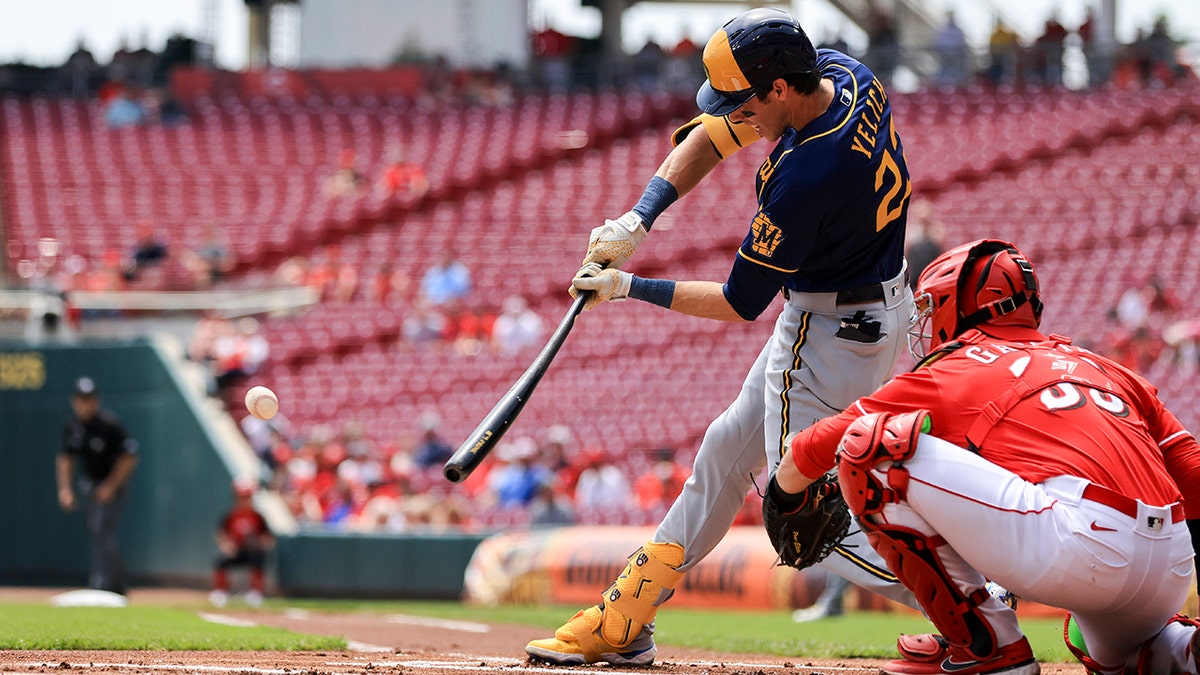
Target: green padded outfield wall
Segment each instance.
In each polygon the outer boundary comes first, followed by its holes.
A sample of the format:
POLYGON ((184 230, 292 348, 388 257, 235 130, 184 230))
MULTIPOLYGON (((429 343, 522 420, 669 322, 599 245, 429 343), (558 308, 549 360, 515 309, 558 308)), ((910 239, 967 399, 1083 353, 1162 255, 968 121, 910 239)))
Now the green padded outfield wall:
MULTIPOLYGON (((218 451, 216 438, 202 427, 201 418, 159 349, 148 339, 116 342, 30 344, 0 340, 0 451, 4 460, 0 478, 0 585, 82 586, 86 583, 88 560, 87 538, 81 513, 63 513, 57 506, 54 465, 62 430, 70 416, 69 395, 74 379, 85 374, 97 380, 104 406, 116 412, 139 443, 141 459, 133 479, 130 501, 119 531, 130 585, 207 587, 216 548, 212 532, 230 502, 229 482, 232 474, 218 451)), ((462 591, 464 570, 483 535, 373 535, 302 531, 282 535, 271 562, 273 590, 286 596, 456 598, 462 591)))
POLYGON ((364 535, 356 533, 321 532, 303 532, 295 536, 280 538, 277 553, 278 586, 288 595, 299 596, 362 598, 456 599, 462 594, 465 570, 484 534, 422 534, 364 535))
POLYGON ((57 506, 54 465, 63 427, 70 417, 69 396, 73 381, 83 374, 96 379, 103 406, 117 413, 140 446, 140 461, 132 480, 130 500, 119 531, 127 574, 133 585, 161 583, 207 584, 215 549, 213 531, 221 514, 229 505, 229 474, 157 352, 148 341, 88 342, 86 346, 0 342, 0 447, 5 461, 0 481, 4 517, 0 519, 0 577, 5 584, 85 585, 88 565, 87 537, 81 512, 65 513, 57 506))

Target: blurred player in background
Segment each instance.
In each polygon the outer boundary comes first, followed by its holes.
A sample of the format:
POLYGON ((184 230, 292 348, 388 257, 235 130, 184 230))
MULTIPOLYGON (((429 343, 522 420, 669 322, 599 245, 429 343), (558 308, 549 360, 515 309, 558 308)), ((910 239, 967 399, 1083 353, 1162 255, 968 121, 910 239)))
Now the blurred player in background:
POLYGON ((249 588, 244 597, 248 605, 255 607, 261 605, 264 589, 264 569, 267 554, 273 549, 275 540, 264 518, 254 507, 253 500, 257 485, 252 479, 241 478, 233 482, 234 505, 222 518, 216 531, 215 536, 220 552, 214 563, 213 588, 210 594, 210 601, 217 606, 225 606, 229 597, 229 569, 243 567, 249 570, 249 588))
POLYGON ((1193 562, 1193 533, 1200 529, 1200 444, 1158 400, 1154 386, 1117 363, 1071 344, 1070 339, 1038 332, 1042 310, 1038 280, 1030 262, 1009 242, 981 240, 954 248, 931 263, 919 278, 917 301, 929 328, 930 353, 915 369, 797 435, 774 479, 783 493, 798 493, 837 462, 842 491, 870 541, 913 592, 941 635, 901 636, 898 646, 903 658, 885 665, 882 672, 904 675, 1038 674, 1039 668, 1014 611, 984 590, 986 576, 1023 598, 1069 610, 1068 646, 1091 673, 1153 675, 1197 674, 1198 622, 1176 614, 1186 599, 1193 562))
MULTIPOLYGON (((883 87, 868 68, 841 52, 815 49, 797 21, 781 9, 754 9, 738 15, 710 38, 702 56, 708 77, 696 97, 702 114, 674 134, 675 145, 631 211, 593 230, 584 266, 573 281, 572 293, 591 291, 587 307, 629 296, 689 315, 736 322, 755 320, 783 293, 785 302, 771 338, 761 350, 734 403, 710 425, 696 455, 692 474, 650 541, 630 556, 627 568, 594 606, 580 611, 550 638, 530 642, 525 651, 534 657, 561 664, 604 662, 627 665, 649 665, 657 652, 652 636, 656 611, 670 596, 684 574, 713 550, 731 526, 758 474, 778 465, 786 436, 838 411, 888 378, 903 348, 914 309, 905 274, 903 252, 910 185, 903 150, 883 87), (644 279, 618 269, 631 256, 659 214, 694 187, 723 159, 760 137, 777 144, 757 173, 758 207, 726 282, 644 279)), ((845 546, 821 564, 859 585, 911 604, 915 601, 864 541, 856 548, 845 546)))
POLYGON ((125 595, 126 586, 117 533, 120 518, 128 500, 128 483, 138 460, 138 443, 128 435, 117 414, 101 407, 100 395, 95 381, 89 377, 81 377, 75 382, 70 401, 74 416, 64 428, 61 448, 56 459, 57 494, 60 507, 66 512, 77 509, 79 500, 72 486, 77 465, 81 467, 79 485, 90 543, 90 564, 89 587, 125 595))

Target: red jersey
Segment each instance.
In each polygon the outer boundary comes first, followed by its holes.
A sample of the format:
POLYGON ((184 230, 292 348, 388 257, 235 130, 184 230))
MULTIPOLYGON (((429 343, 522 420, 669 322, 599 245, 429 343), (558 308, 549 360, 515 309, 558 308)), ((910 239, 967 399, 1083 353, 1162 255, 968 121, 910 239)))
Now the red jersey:
POLYGON ((798 435, 791 448, 795 463, 804 475, 815 478, 834 466, 836 448, 849 424, 859 416, 874 412, 930 409, 933 436, 976 451, 986 459, 1035 484, 1055 475, 1076 475, 1156 507, 1184 500, 1188 519, 1200 518, 1200 445, 1158 398, 1154 387, 1143 378, 1110 360, 1070 344, 1069 339, 1030 332, 1035 342, 1002 341, 972 329, 958 339, 961 346, 888 383, 869 396, 860 399, 837 416, 824 419, 798 435))
POLYGON ((264 517, 252 508, 235 507, 228 512, 220 525, 220 530, 240 549, 248 545, 258 545, 263 537, 269 535, 269 530, 264 517))

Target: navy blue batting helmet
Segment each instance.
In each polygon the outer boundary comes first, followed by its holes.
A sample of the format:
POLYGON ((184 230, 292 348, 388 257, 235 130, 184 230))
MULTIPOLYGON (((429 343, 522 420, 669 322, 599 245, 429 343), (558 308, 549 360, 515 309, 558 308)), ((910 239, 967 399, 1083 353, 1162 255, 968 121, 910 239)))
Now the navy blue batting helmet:
POLYGON ((697 104, 704 113, 719 116, 731 113, 778 78, 791 74, 812 72, 816 64, 816 50, 796 19, 786 12, 775 8, 758 8, 744 12, 728 22, 710 38, 703 52, 703 63, 707 78, 697 93, 697 104))

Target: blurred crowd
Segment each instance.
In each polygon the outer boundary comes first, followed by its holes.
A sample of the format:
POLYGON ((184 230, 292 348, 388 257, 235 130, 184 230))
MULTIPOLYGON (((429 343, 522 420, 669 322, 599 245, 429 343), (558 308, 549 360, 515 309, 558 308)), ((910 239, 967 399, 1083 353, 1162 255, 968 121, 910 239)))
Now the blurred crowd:
POLYGON ((319 247, 309 256, 294 256, 281 263, 275 274, 276 282, 288 286, 307 286, 314 289, 321 300, 339 302, 363 301, 376 304, 402 316, 397 338, 400 349, 450 349, 463 355, 496 354, 513 355, 541 345, 546 335, 546 322, 521 295, 509 295, 496 307, 475 292, 471 270, 450 250, 428 265, 416 280, 386 261, 379 263, 366 280, 360 280, 357 266, 344 261, 337 245, 319 247))
POLYGON ((1200 320, 1183 311, 1183 305, 1173 289, 1166 286, 1157 276, 1149 275, 1131 281, 1108 313, 1109 329, 1094 348, 1137 372, 1145 373, 1157 366, 1164 366, 1190 374, 1195 373, 1200 365, 1200 320))
MULTIPOLYGON (((349 531, 405 532, 455 529, 480 530, 495 527, 543 527, 574 524, 650 524, 658 520, 677 496, 692 470, 674 449, 661 448, 619 457, 599 446, 581 443, 565 425, 552 425, 530 435, 502 439, 485 462, 460 485, 450 484, 441 471, 454 450, 440 432, 441 418, 430 411, 415 421, 413 430, 383 445, 372 441, 361 423, 349 420, 338 430, 322 424, 297 437, 282 414, 267 422, 247 415, 240 424, 266 466, 272 488, 279 491, 302 527, 349 531)), ((740 524, 760 523, 759 506, 752 492, 739 519, 740 524)))

